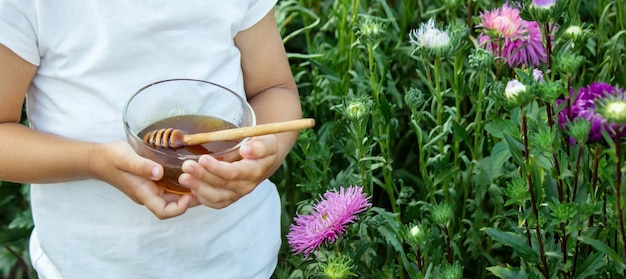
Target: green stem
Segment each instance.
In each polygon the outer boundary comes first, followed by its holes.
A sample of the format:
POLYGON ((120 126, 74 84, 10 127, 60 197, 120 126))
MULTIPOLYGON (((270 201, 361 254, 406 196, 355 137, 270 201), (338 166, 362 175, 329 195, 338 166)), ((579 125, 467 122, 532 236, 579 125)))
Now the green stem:
POLYGON ((552 64, 552 56, 551 58, 552 52, 552 39, 551 32, 550 23, 544 23, 544 39, 546 43, 547 68, 550 72, 549 74, 550 80, 553 80, 554 78, 555 71, 551 70, 553 69, 552 64))
MULTIPOLYGON (((390 116, 380 113, 379 117, 375 117, 378 123, 378 138, 381 154, 385 161, 385 164, 383 169, 384 189, 387 193, 392 208, 392 212, 399 213, 399 209, 395 197, 395 190, 393 186, 393 178, 391 162, 392 162, 392 157, 390 149, 390 130, 391 128, 387 121, 390 116)), ((376 73, 376 66, 374 58, 374 52, 375 48, 372 44, 368 44, 367 48, 369 68, 369 78, 377 108, 381 108, 381 98, 385 98, 380 93, 382 87, 376 73)), ((396 219, 400 220, 400 214, 398 214, 396 219)))
POLYGON ((362 185, 366 190, 367 188, 367 193, 373 193, 373 187, 370 177, 367 173, 365 163, 362 159, 369 156, 369 152, 363 142, 363 140, 366 136, 365 133, 366 127, 365 127, 367 121, 353 122, 356 136, 354 140, 357 147, 357 162, 356 162, 358 166, 362 185))
POLYGON ((465 219, 467 208, 467 203, 469 200, 470 185, 473 177, 474 162, 478 162, 482 157, 482 146, 483 130, 482 126, 483 108, 483 98, 485 78, 486 73, 481 71, 479 79, 479 85, 478 89, 477 96, 474 103, 476 107, 474 125, 474 136, 473 147, 470 151, 473 159, 471 164, 469 166, 467 173, 467 178, 464 183, 463 192, 463 205, 462 209, 461 220, 465 219))
MULTIPOLYGON (((412 125, 417 139, 418 151, 418 162, 419 162, 418 166, 426 166, 426 155, 427 153, 424 148, 424 139, 422 135, 422 132, 420 128, 419 123, 420 118, 415 115, 418 112, 413 112, 412 121, 412 125)), ((428 197, 430 200, 430 202, 435 202, 435 194, 433 190, 433 185, 429 175, 428 168, 424 167, 419 167, 420 175, 421 173, 422 181, 426 187, 423 188, 428 189, 428 197)))
POLYGON ((474 144, 472 152, 473 156, 476 160, 482 159, 482 149, 483 129, 482 125, 483 109, 483 105, 484 97, 483 99, 485 78, 485 74, 484 72, 480 74, 478 94, 476 101, 476 109, 474 125, 474 144))
POLYGON ((576 160, 576 165, 574 169, 573 192, 570 201, 574 201, 576 197, 578 188, 579 173, 580 167, 584 144, 580 143, 579 145, 579 149, 576 160))
MULTIPOLYGON (((531 174, 530 165, 526 166, 525 174, 528 184, 530 194, 532 214, 533 214, 535 221, 535 232, 537 240, 539 247, 539 251, 541 259, 541 270, 544 278, 549 279, 549 274, 546 256, 540 229, 539 218, 539 214, 537 206, 536 196, 534 187, 534 183, 531 174)), ((523 141, 525 149, 525 162, 528 163, 530 158, 530 154, 528 139, 527 116, 523 107, 521 111, 522 115, 522 133, 523 141)))
MULTIPOLYGON (((455 103, 456 115, 455 119, 459 127, 461 126, 463 113, 461 105, 464 98, 463 90, 460 89, 460 83, 459 79, 463 76, 460 70, 463 64, 462 55, 456 55, 453 68, 453 89, 455 96, 455 103)), ((453 137, 454 141, 454 166, 458 166, 460 158, 460 147, 461 137, 453 137)))
POLYGON ((622 204, 622 198, 621 189, 622 185, 621 156, 621 129, 620 125, 617 125, 616 133, 615 137, 616 169, 616 193, 617 209, 618 219, 622 245, 623 258, 626 259, 626 232, 624 223, 623 212, 624 208, 622 204))
POLYGON ((446 248, 447 260, 449 264, 452 264, 453 262, 453 258, 451 240, 452 238, 451 233, 446 225, 443 225, 444 236, 446 244, 446 248))
MULTIPOLYGON (((443 97, 441 77, 441 57, 436 57, 434 61, 433 77, 435 86, 435 90, 434 94, 436 99, 436 127, 440 128, 440 133, 446 133, 443 129, 443 97)), ((443 181, 443 185, 444 197, 446 202, 450 203, 449 184, 443 181)), ((444 139, 445 138, 441 137, 438 142, 439 151, 443 156, 444 148, 444 139)))
POLYGON ((339 39, 338 43, 340 47, 341 51, 340 53, 345 53, 347 59, 347 63, 346 67, 342 73, 343 81, 343 88, 342 92, 348 92, 347 88, 348 89, 351 85, 350 81, 352 76, 348 74, 351 70, 353 65, 353 59, 354 57, 353 52, 354 48, 352 46, 355 40, 355 34, 351 30, 352 26, 354 26, 358 16, 358 12, 360 1, 358 0, 353 0, 351 3, 351 11, 349 22, 348 19, 348 12, 346 8, 344 8, 340 24, 339 33, 339 39), (347 40, 346 39, 344 34, 349 34, 347 40))

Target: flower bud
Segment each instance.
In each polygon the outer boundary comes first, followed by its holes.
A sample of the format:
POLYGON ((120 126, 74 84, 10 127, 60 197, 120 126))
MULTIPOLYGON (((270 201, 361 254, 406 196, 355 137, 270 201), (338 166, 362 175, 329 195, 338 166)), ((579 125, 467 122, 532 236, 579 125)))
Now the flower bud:
POLYGON ((568 222, 575 218, 577 214, 577 205, 570 203, 551 202, 547 204, 554 218, 555 218, 554 223, 563 223, 568 222))
POLYGON ((364 97, 358 98, 351 98, 346 101, 342 106, 337 106, 347 119, 354 122, 359 122, 366 118, 369 114, 371 107, 371 100, 364 97))
POLYGON ((483 48, 475 48, 468 57, 470 66, 479 70, 484 71, 488 71, 495 63, 495 59, 493 53, 483 48))
POLYGON ((537 84, 536 89, 538 95, 545 101, 549 103, 552 103, 561 96, 562 92, 565 91, 562 80, 558 80, 556 81, 552 81, 544 82, 537 84))
POLYGON ((571 25, 564 31, 563 36, 565 36, 567 38, 575 39, 583 36, 583 32, 584 32, 581 26, 575 25, 571 25))
POLYGON ((507 184, 507 187, 503 190, 506 195, 509 199, 505 205, 525 205, 526 201, 530 199, 530 197, 526 180, 519 177, 517 177, 507 184))
POLYGON ((454 264, 442 266, 440 270, 440 276, 437 278, 446 279, 461 279, 463 274, 463 270, 461 266, 461 265, 456 262, 454 264))
POLYGON ((591 124, 588 120, 580 118, 578 118, 572 122, 568 124, 569 134, 570 136, 578 142, 583 143, 587 141, 591 128, 591 124))
POLYGON ((557 55, 555 61, 555 68, 561 72, 567 74, 571 74, 575 73, 585 60, 583 56, 579 55, 569 52, 564 52, 564 53, 557 55))
POLYGON ((451 221, 453 217, 454 213, 453 209, 451 205, 447 203, 439 203, 441 204, 436 204, 432 206, 431 217, 434 223, 435 223, 439 225, 448 226, 451 221))
POLYGON ((420 223, 412 226, 408 226, 407 229, 406 241, 413 246, 417 247, 421 246, 426 242, 426 238, 427 230, 425 229, 423 224, 420 223))
POLYGON ((381 18, 370 16, 361 16, 360 21, 354 25, 353 30, 359 38, 359 42, 367 46, 370 46, 374 48, 378 46, 378 45, 382 40, 386 31, 389 22, 381 18))
POLYGON ((532 145, 536 148, 538 152, 551 153, 554 142, 555 136, 551 130, 545 127, 541 127, 537 132, 530 135, 530 140, 532 145))
POLYGON ((421 222, 416 224, 412 223, 403 226, 403 231, 402 235, 406 243, 410 245, 414 249, 421 248, 425 247, 428 243, 428 238, 430 233, 429 226, 421 222))
POLYGON ((604 100, 601 100, 597 106, 598 111, 603 118, 609 123, 623 124, 626 123, 626 100, 610 96, 605 98, 604 100))
POLYGON ((368 109, 366 104, 363 102, 355 101, 349 103, 346 109, 347 116, 352 120, 361 120, 368 109))
POLYGON ((405 93, 404 98, 405 102, 411 111, 415 111, 420 110, 420 109, 424 102, 425 98, 424 97, 424 93, 420 90, 415 88, 411 88, 405 93))
POLYGON ((343 279, 350 278, 356 275, 352 272, 353 266, 353 262, 351 258, 347 256, 339 254, 341 255, 334 255, 329 257, 326 264, 320 264, 322 271, 324 277, 331 279, 343 279))
POLYGON ((553 8, 556 4, 556 0, 532 0, 531 7, 535 8, 536 9, 543 9, 545 10, 553 8))
POLYGON ((509 100, 513 100, 515 99, 521 94, 526 92, 526 86, 519 81, 515 79, 513 79, 508 81, 506 86, 505 89, 505 95, 509 100))
POLYGON ((539 23, 547 23, 554 22, 555 18, 559 17, 561 13, 563 5, 559 5, 557 8, 557 0, 532 0, 530 4, 526 10, 529 14, 530 19, 539 23))

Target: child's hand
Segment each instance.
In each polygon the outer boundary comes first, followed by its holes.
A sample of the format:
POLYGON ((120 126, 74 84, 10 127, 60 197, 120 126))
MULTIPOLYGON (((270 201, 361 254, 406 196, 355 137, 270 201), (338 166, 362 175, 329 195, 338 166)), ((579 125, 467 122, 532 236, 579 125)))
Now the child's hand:
POLYGON ((272 167, 277 155, 278 147, 276 136, 272 135, 266 135, 252 138, 241 147, 239 151, 242 159, 234 162, 226 162, 220 161, 208 155, 200 157, 198 162, 188 160, 183 165, 183 169, 184 173, 179 177, 179 183, 190 188, 199 202, 209 207, 219 209, 224 208, 235 202, 243 196, 248 194, 254 190, 256 186, 268 177, 273 171, 272 167))
POLYGON ((163 170, 162 166, 148 159, 142 157, 136 154, 129 145, 123 142, 117 142, 103 145, 98 156, 94 156, 91 168, 98 178, 113 185, 137 203, 144 205, 159 219, 165 219, 181 215, 190 207, 197 205, 199 204, 192 195, 179 195, 168 193, 154 183, 154 181, 159 180, 163 175, 163 170))

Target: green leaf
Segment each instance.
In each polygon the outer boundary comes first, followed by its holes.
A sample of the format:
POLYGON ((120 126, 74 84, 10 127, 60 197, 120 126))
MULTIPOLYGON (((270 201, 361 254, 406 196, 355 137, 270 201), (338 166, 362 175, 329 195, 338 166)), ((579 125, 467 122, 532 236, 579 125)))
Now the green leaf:
POLYGON ((497 178, 502 171, 502 168, 505 164, 511 157, 511 153, 508 148, 505 142, 498 142, 493 148, 491 154, 492 161, 491 174, 491 179, 497 178))
POLYGON ((515 135, 518 133, 519 129, 515 122, 511 120, 505 119, 498 119, 491 121, 485 125, 485 130, 491 135, 497 138, 503 138, 504 136, 503 134, 505 131, 515 135))
POLYGON ((498 167, 491 162, 493 162, 492 157, 483 157, 478 163, 478 176, 475 178, 477 186, 485 186, 489 185, 496 175, 500 174, 502 165, 498 167))
POLYGON ((34 226, 30 209, 29 209, 22 211, 17 215, 13 219, 8 226, 9 229, 32 229, 34 226))
POLYGON ((529 277, 528 276, 523 270, 509 266, 505 267, 501 266, 492 266, 494 267, 489 267, 486 269, 493 273, 496 277, 501 278, 521 279, 525 279, 529 277))
POLYGON ((575 279, 581 279, 588 278, 598 274, 598 270, 599 270, 606 266, 607 261, 605 256, 601 253, 594 253, 589 255, 583 263, 579 265, 575 279))
POLYGON ((494 240, 502 244, 510 247, 520 255, 524 259, 530 262, 536 263, 539 262, 539 254, 528 245, 525 238, 518 234, 507 232, 503 232, 498 230, 494 228, 485 228, 484 231, 494 240))
POLYGON ((455 121, 452 122, 453 130, 453 137, 463 143, 465 143, 470 149, 472 146, 473 141, 474 140, 470 139, 469 135, 465 129, 465 128, 455 121))
POLYGON ((504 139, 509 150, 514 160, 518 165, 523 167, 524 166, 525 158, 523 157, 523 153, 524 147, 520 142, 509 133, 504 133, 504 139))
POLYGON ((603 242, 600 241, 596 239, 594 239, 584 235, 578 236, 578 240, 593 247, 598 251, 606 255, 610 258, 623 270, 626 268, 626 264, 624 264, 624 259, 620 256, 611 248, 603 242))
POLYGON ((376 229, 386 242, 388 244, 392 246, 396 252, 404 252, 402 246, 402 245, 398 239, 399 234, 396 232, 391 231, 388 227, 384 226, 378 226, 376 229))

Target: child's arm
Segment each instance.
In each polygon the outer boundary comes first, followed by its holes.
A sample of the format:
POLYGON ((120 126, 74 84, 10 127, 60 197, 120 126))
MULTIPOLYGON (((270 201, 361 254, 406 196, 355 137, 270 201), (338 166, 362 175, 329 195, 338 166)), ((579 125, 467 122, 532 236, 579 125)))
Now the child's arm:
MULTIPOLYGON (((240 33, 235 39, 236 44, 241 49, 245 89, 250 103, 255 111, 258 123, 267 123, 302 118, 301 106, 297 89, 286 54, 283 43, 274 18, 274 11, 272 10, 261 21, 251 28, 240 33)), ((297 137, 297 132, 278 134, 278 155, 274 163, 272 173, 280 166, 283 160, 291 149, 297 137)))
MULTIPOLYGON (((272 10, 263 19, 252 27, 239 33, 235 38, 235 42, 241 52, 245 88, 248 99, 255 111, 258 123, 267 123, 301 118, 302 114, 297 89, 272 10)), ((179 182, 191 188, 198 200, 209 207, 220 208, 226 207, 251 191, 261 182, 277 170, 291 149, 297 137, 298 132, 290 132, 273 135, 258 137, 251 139, 240 150, 243 159, 232 163, 220 162, 209 156, 203 156, 199 163, 189 161, 184 163, 183 170, 187 173, 180 176, 179 182)))

